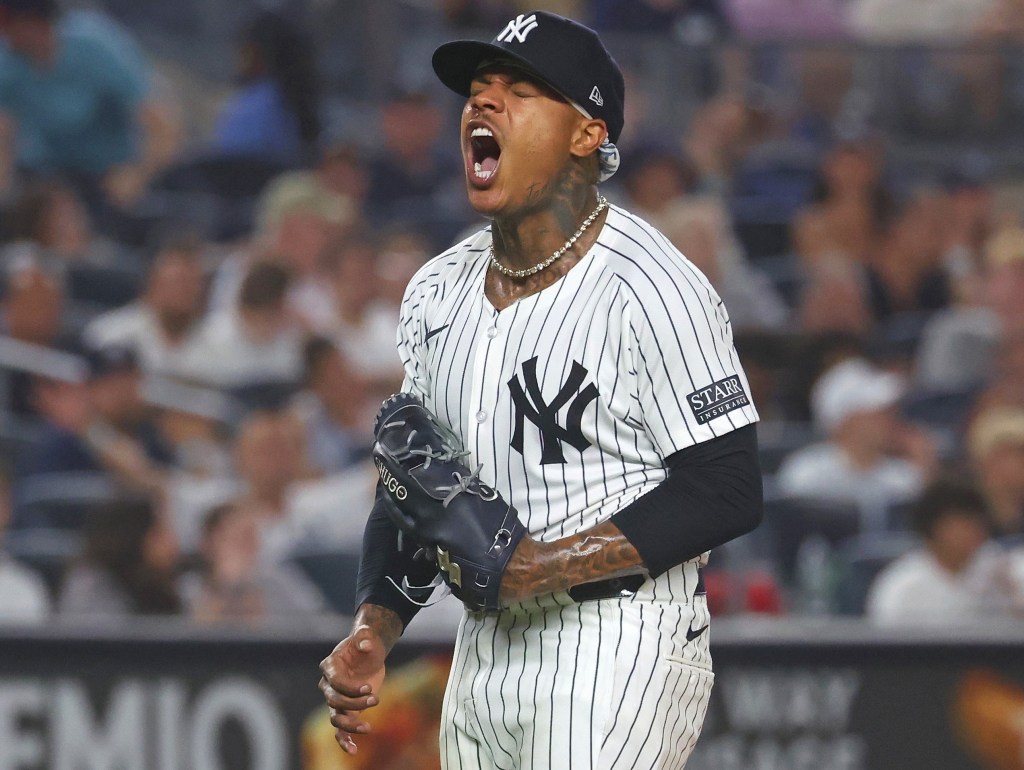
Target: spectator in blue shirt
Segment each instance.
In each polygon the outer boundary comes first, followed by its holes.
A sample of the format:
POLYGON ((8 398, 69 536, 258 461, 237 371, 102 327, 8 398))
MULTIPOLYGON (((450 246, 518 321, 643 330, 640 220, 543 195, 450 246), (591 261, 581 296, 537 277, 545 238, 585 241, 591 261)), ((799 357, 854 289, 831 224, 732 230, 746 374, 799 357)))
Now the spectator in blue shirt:
POLYGON ((169 110, 154 98, 150 69, 141 51, 127 33, 107 17, 92 12, 78 11, 59 16, 55 0, 0 0, 0 190, 11 186, 17 169, 35 175, 63 175, 87 186, 102 188, 110 202, 124 206, 131 204, 144 192, 150 178, 173 158, 179 139, 178 127, 169 110))
POLYGON ((240 59, 239 78, 241 87, 226 103, 215 127, 213 148, 222 154, 258 156, 287 163, 300 163, 315 157, 320 134, 319 90, 311 39, 289 20, 274 12, 266 11, 257 16, 244 31, 239 52, 240 59))

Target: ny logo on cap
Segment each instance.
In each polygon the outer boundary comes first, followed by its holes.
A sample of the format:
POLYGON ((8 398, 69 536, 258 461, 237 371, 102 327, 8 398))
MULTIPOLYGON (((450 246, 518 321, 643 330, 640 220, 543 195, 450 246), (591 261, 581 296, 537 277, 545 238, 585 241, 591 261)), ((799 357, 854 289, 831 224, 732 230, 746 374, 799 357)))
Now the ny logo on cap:
POLYGON ((499 42, 510 42, 514 40, 524 44, 528 35, 532 31, 539 26, 536 18, 536 14, 531 14, 528 18, 521 14, 511 21, 508 24, 496 39, 499 42))

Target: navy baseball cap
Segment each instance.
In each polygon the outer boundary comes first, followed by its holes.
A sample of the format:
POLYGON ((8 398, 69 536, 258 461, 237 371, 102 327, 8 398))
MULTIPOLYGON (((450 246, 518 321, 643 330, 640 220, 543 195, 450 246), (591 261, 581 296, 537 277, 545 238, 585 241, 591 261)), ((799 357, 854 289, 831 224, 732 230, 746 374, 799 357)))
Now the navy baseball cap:
POLYGON ((535 75, 542 81, 586 111, 592 117, 604 120, 607 125, 610 141, 617 141, 624 125, 624 80, 618 65, 593 30, 570 19, 546 11, 535 11, 519 15, 508 23, 490 43, 470 40, 453 41, 440 46, 433 54, 432 65, 441 82, 460 95, 468 97, 472 80, 481 65, 491 61, 508 61, 535 75))

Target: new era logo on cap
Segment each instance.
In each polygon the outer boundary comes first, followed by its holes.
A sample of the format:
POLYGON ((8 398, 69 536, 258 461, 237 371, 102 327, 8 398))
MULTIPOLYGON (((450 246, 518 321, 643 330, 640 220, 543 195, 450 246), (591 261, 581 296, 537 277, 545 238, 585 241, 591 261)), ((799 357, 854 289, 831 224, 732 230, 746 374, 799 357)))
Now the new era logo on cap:
POLYGON ((589 98, 593 102, 598 106, 604 106, 604 100, 597 86, 594 86, 589 98))
POLYGON ((527 17, 523 14, 519 14, 515 19, 511 20, 508 24, 496 39, 500 42, 511 42, 514 40, 525 44, 528 34, 539 26, 535 13, 527 17))

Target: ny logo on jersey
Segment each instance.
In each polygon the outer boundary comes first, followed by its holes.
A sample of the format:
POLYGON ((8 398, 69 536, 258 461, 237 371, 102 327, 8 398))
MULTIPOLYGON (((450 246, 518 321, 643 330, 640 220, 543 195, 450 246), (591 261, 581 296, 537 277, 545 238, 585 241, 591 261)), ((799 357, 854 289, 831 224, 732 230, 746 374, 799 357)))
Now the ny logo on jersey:
POLYGON ((597 387, 592 383, 579 390, 589 371, 579 363, 574 361, 567 380, 550 403, 544 401, 537 378, 537 367, 538 358, 534 357, 522 364, 525 392, 517 374, 507 382, 516 408, 515 428, 511 443, 511 447, 523 455, 525 419, 529 420, 540 429, 541 453, 541 465, 566 463, 561 442, 565 442, 581 452, 588 448, 591 444, 583 434, 581 425, 584 410, 599 394, 597 387), (565 428, 557 423, 557 413, 572 399, 567 413, 565 428))
POLYGON ((526 18, 524 14, 520 14, 515 19, 511 20, 501 33, 496 38, 496 42, 510 42, 514 40, 520 43, 525 43, 527 35, 540 25, 536 18, 536 14, 532 14, 526 18))

